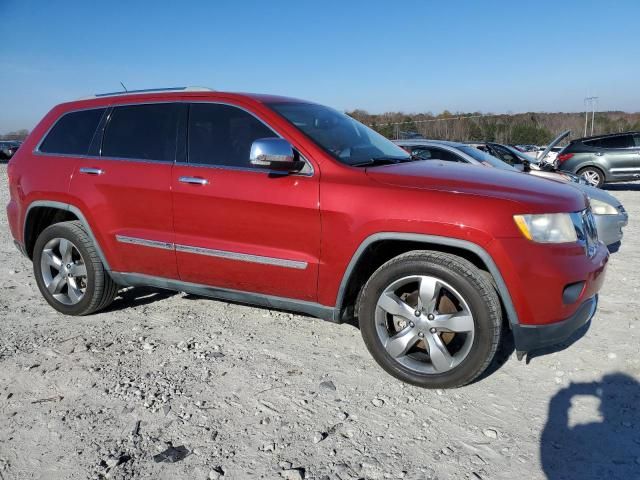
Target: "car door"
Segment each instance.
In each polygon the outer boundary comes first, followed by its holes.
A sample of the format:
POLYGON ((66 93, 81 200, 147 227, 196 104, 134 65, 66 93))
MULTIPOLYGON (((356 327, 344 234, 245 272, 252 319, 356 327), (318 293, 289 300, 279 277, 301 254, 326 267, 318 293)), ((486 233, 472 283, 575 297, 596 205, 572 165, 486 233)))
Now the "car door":
POLYGON ((317 173, 283 175, 252 166, 249 161, 250 146, 255 139, 279 136, 253 113, 238 106, 211 102, 190 104, 188 128, 188 163, 176 164, 172 178, 175 239, 180 280, 221 288, 308 300, 316 300, 320 247, 319 185, 317 173))
POLYGON ((632 177, 636 174, 640 173, 640 168, 638 154, 638 150, 635 145, 634 139, 631 134, 624 134, 598 139, 592 145, 596 150, 595 156, 598 160, 608 167, 611 176, 619 179, 632 177))
POLYGON ((102 136, 97 145, 91 146, 95 153, 80 160, 71 182, 70 191, 78 200, 96 237, 109 261, 112 270, 125 273, 135 273, 177 279, 178 275, 173 240, 173 226, 172 199, 170 190, 173 164, 176 156, 178 124, 181 117, 186 121, 187 105, 180 103, 150 103, 145 104, 114 106, 101 127, 102 136))

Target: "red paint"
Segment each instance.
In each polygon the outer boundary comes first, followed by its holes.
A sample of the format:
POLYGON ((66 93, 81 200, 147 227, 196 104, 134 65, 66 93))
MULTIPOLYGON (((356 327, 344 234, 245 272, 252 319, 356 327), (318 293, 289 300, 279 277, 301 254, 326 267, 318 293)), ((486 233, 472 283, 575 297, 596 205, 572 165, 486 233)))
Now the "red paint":
POLYGON ((601 288, 608 256, 602 244, 592 259, 587 258, 582 249, 574 245, 542 245, 525 240, 514 225, 513 214, 580 211, 586 207, 586 198, 566 186, 517 173, 432 162, 420 162, 365 169, 340 164, 262 103, 276 98, 254 95, 198 92, 134 95, 71 102, 57 106, 40 122, 9 164, 11 199, 7 209, 12 235, 21 243, 27 206, 37 200, 52 200, 75 205, 83 212, 113 271, 142 273, 223 287, 317 302, 334 307, 345 270, 358 247, 367 237, 380 232, 400 232, 444 236, 473 242, 490 253, 505 281, 522 324, 544 324, 560 321, 574 313, 580 303, 562 305, 562 288, 572 282, 587 281, 581 299, 589 298, 601 288), (63 112, 83 108, 147 101, 223 101, 249 110, 285 138, 313 164, 314 176, 270 176, 264 172, 116 160, 37 155, 32 153, 40 139, 63 112), (294 269, 119 243, 114 235, 124 235, 205 248, 306 262, 307 269, 294 269), (202 187, 178 183, 179 176, 200 176, 210 181, 202 187), (78 173, 81 167, 103 168, 104 175, 92 176, 78 173))

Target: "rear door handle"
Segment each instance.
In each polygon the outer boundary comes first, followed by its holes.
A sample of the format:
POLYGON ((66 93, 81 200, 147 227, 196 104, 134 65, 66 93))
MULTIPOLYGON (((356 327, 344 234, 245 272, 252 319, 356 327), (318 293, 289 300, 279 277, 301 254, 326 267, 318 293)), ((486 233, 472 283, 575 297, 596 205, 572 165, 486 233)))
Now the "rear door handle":
POLYGON ((82 167, 79 171, 82 173, 92 175, 102 175, 104 172, 104 170, 97 168, 82 167))
POLYGON ((182 177, 179 177, 179 182, 189 184, 202 185, 206 185, 210 182, 208 180, 200 177, 199 177, 180 176, 182 177))

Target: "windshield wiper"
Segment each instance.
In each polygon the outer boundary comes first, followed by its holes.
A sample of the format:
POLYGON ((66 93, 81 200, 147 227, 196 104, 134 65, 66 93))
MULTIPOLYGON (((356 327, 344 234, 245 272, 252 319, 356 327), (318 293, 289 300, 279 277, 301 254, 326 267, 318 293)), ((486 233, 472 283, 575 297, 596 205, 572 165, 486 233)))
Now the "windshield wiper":
POLYGON ((402 162, 411 161, 411 157, 402 158, 396 157, 374 157, 365 161, 353 164, 351 166, 377 166, 393 164, 402 163, 402 162))

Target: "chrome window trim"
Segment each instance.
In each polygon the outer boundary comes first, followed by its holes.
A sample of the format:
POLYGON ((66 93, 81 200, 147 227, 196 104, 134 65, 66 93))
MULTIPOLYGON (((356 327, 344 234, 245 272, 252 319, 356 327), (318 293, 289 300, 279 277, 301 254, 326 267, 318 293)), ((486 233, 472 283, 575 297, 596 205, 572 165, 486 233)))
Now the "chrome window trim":
POLYGON ((173 243, 139 238, 116 234, 116 239, 118 242, 123 243, 137 245, 163 249, 170 250, 174 250, 175 247, 173 243))
POLYGON ((243 253, 232 252, 224 250, 211 249, 202 247, 176 244, 175 248, 177 252, 182 252, 202 255, 233 260, 254 263, 304 270, 308 267, 308 262, 273 257, 269 257, 243 253))
MULTIPOLYGON (((207 164, 161 160, 156 160, 120 157, 109 157, 98 155, 84 155, 41 152, 40 147, 50 132, 61 119, 68 114, 83 111, 101 109, 112 110, 107 113, 108 117, 105 126, 105 131, 114 108, 139 105, 181 103, 194 104, 212 104, 223 105, 237 108, 251 115, 273 132, 280 138, 286 139, 275 129, 255 114, 242 106, 226 102, 213 100, 209 101, 203 100, 190 100, 178 99, 180 100, 170 101, 165 100, 109 104, 100 106, 81 108, 69 110, 57 118, 40 140, 32 153, 36 155, 50 156, 70 158, 81 158, 105 160, 134 161, 150 163, 169 163, 184 166, 191 166, 205 168, 215 168, 229 170, 246 171, 263 173, 284 175, 283 173, 269 169, 236 167, 231 166, 207 164)), ((312 163, 294 147, 293 148, 297 151, 301 158, 309 168, 310 172, 303 172, 307 167, 303 168, 300 172, 287 174, 290 176, 304 176, 313 177, 315 174, 315 169, 312 163)), ((187 160, 188 158, 188 142, 187 144, 187 160)), ((102 149, 102 145, 100 145, 100 153, 102 149)))

